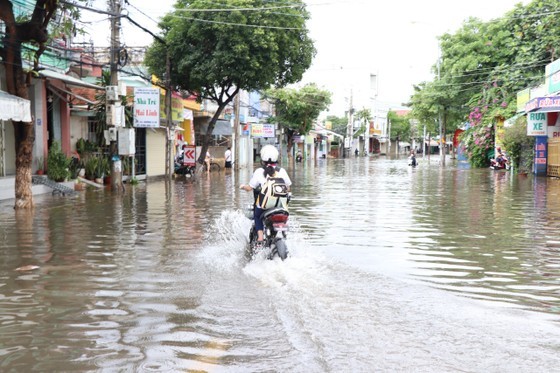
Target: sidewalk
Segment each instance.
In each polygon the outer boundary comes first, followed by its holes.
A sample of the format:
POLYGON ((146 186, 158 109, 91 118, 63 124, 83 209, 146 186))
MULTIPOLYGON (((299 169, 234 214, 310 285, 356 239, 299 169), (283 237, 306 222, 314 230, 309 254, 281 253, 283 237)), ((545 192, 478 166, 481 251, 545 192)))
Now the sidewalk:
MULTIPOLYGON (((0 177, 0 200, 6 200, 15 199, 15 176, 9 176, 7 177, 0 177)), ((43 185, 32 185, 32 191, 33 195, 37 195, 41 194, 52 193, 52 189, 49 188, 43 185)))

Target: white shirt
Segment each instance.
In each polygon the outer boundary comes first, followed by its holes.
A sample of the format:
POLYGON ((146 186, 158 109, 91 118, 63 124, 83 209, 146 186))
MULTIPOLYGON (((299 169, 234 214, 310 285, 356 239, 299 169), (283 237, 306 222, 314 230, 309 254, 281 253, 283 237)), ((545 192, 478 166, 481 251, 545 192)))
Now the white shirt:
MULTIPOLYGON (((257 189, 260 186, 264 185, 266 182, 266 176, 264 168, 261 167, 255 170, 250 181, 249 180, 249 184, 253 189, 257 189)), ((280 168, 280 170, 276 173, 278 177, 282 178, 287 186, 291 186, 291 180, 284 168, 280 168)))
POLYGON ((231 162, 231 154, 232 154, 231 150, 227 149, 229 150, 226 150, 225 155, 225 161, 229 162, 230 160, 231 162))

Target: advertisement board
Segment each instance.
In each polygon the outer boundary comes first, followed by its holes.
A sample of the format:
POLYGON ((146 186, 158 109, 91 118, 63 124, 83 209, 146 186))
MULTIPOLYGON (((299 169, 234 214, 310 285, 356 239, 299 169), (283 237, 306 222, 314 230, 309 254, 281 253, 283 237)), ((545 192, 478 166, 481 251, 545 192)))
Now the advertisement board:
POLYGON ((134 127, 149 128, 159 128, 160 112, 160 93, 158 88, 150 88, 136 87, 134 90, 134 108, 133 123, 134 127))
POLYGON ((275 136, 275 125, 273 124, 261 124, 253 123, 251 126, 251 136, 255 138, 274 138, 275 136))
POLYGON ((547 136, 547 114, 543 112, 531 112, 527 114, 527 136, 547 136))

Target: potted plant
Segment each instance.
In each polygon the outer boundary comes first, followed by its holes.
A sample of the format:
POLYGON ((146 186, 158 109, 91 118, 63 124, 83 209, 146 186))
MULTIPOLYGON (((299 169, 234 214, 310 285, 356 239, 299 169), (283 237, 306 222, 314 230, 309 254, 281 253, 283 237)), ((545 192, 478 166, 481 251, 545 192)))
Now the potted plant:
POLYGON ((44 158, 42 157, 38 157, 36 160, 37 168, 37 172, 36 170, 37 175, 43 175, 44 173, 44 158))
POLYGON ((69 168, 71 160, 63 153, 58 142, 54 141, 49 149, 47 160, 47 174, 50 179, 59 182, 65 181, 69 176, 69 168))
POLYGON ((100 184, 104 184, 104 178, 108 173, 109 167, 108 158, 101 155, 98 159, 97 168, 95 177, 96 177, 95 181, 100 184))
POLYGON ((90 180, 94 180, 96 177, 97 170, 98 166, 98 158, 94 156, 90 156, 86 161, 85 166, 85 173, 86 179, 90 180))

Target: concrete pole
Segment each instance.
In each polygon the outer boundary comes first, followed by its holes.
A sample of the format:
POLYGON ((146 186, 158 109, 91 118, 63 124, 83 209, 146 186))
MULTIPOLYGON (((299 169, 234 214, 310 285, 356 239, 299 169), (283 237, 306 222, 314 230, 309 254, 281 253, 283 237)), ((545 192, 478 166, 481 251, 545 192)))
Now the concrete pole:
POLYGON ((238 92, 235 98, 234 103, 234 116, 235 114, 234 120, 233 143, 233 147, 234 157, 233 155, 234 163, 234 169, 238 170, 239 168, 240 134, 240 92, 238 92))
POLYGON ((172 119, 172 98, 171 79, 170 75, 171 71, 171 62, 170 57, 168 52, 166 55, 166 68, 165 87, 166 91, 165 100, 165 107, 167 122, 166 134, 167 134, 165 162, 166 166, 166 177, 171 181, 174 171, 174 166, 173 166, 171 153, 173 146, 173 139, 174 131, 172 119))
MULTIPOLYGON (((111 18, 111 43, 110 60, 111 86, 118 86, 118 67, 120 44, 120 16, 122 7, 121 0, 110 0, 111 13, 115 14, 111 18)), ((122 181, 122 163, 118 154, 118 145, 116 140, 110 141, 111 183, 111 190, 119 192, 123 190, 122 181)), ((114 126, 112 129, 117 130, 114 126)), ((118 95, 116 99, 120 99, 118 95)))

